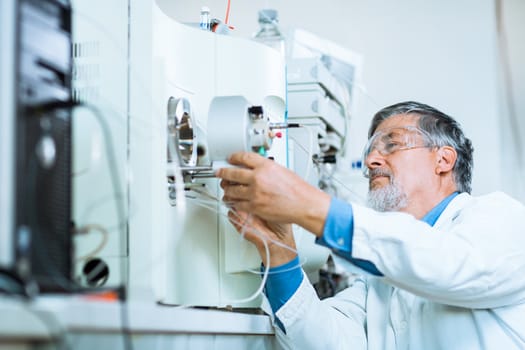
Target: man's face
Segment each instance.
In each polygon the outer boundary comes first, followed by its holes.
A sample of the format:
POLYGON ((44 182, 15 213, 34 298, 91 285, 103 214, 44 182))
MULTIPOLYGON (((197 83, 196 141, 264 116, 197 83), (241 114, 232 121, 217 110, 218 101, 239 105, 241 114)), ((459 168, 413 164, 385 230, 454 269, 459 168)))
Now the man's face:
POLYGON ((405 211, 410 205, 415 197, 427 191, 435 174, 432 153, 432 149, 428 147, 429 143, 428 137, 417 126, 418 117, 413 115, 395 115, 385 120, 379 125, 370 139, 368 147, 365 151, 365 164, 368 168, 369 186, 368 202, 371 207, 380 211, 405 211))

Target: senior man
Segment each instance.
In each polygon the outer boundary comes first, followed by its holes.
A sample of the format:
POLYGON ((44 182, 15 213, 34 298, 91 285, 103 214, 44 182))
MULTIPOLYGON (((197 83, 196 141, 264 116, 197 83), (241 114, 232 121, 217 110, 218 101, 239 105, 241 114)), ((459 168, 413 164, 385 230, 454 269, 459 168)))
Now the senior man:
POLYGON ((220 169, 217 173, 224 191, 224 200, 231 205, 230 218, 238 230, 243 232, 258 248, 264 264, 271 268, 265 291, 273 311, 277 337, 284 347, 302 349, 525 349, 525 205, 500 192, 475 197, 470 195, 473 160, 471 143, 454 119, 430 106, 415 102, 404 102, 381 109, 373 118, 364 157, 369 185, 369 208, 339 200, 309 185, 294 173, 272 161, 252 153, 235 153, 228 161, 241 167, 220 169), (298 224, 316 235, 316 242, 329 248, 364 271, 351 285, 332 298, 321 301, 301 269, 294 246, 291 223, 298 224), (263 240, 267 243, 270 259, 268 264, 263 240))

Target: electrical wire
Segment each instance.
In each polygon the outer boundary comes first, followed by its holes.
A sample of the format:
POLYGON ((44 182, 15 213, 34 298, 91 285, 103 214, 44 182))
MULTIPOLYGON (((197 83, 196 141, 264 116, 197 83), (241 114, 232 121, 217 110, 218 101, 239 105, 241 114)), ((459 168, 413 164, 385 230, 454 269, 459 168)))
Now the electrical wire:
MULTIPOLYGON (((86 221, 90 221, 90 214, 95 211, 100 209, 106 202, 113 200, 120 200, 124 201, 124 194, 120 192, 115 192, 97 199, 86 205, 80 218, 86 221)), ((116 110, 110 101, 102 97, 98 97, 104 106, 104 110, 108 110, 107 114, 112 115, 122 116, 122 120, 124 120, 126 114, 135 121, 143 122, 149 126, 152 126, 152 130, 160 133, 161 127, 154 124, 149 120, 144 119, 137 115, 131 114, 121 111, 116 110)), ((118 222, 113 226, 106 227, 106 231, 112 231, 126 225, 127 221, 133 217, 133 213, 136 212, 136 203, 131 197, 130 200, 126 222, 118 222)), ((77 175, 83 175, 86 171, 90 172, 90 168, 94 166, 92 163, 88 169, 83 169, 83 173, 77 175)), ((135 128, 134 131, 141 132, 147 128, 135 128)), ((151 135, 144 139, 147 141, 153 139, 155 136, 151 135)), ((155 112, 159 115, 162 114, 159 110, 155 112)), ((112 121, 119 119, 112 118, 112 121)), ((142 136, 136 133, 135 136, 142 136)), ((81 104, 86 102, 78 102, 81 104)), ((199 126, 198 121, 196 126, 199 126)), ((94 105, 89 103, 85 104, 94 105)))
MULTIPOLYGON (((81 222, 93 220, 92 219, 90 214, 98 210, 105 204, 111 201, 119 202, 124 202, 126 198, 124 194, 120 192, 113 192, 115 193, 110 193, 87 204, 82 214, 78 218, 81 222)), ((109 232, 116 230, 120 230, 127 225, 127 221, 132 215, 127 215, 124 222, 117 222, 113 225, 106 227, 105 230, 109 232)))
MULTIPOLYGON (((306 165, 305 174, 303 177, 304 180, 308 182, 313 164, 312 160, 314 144, 314 133, 312 129, 308 126, 304 124, 300 124, 300 127, 306 131, 309 137, 309 148, 307 148, 300 143, 298 139, 288 134, 289 138, 293 139, 295 141, 294 145, 296 145, 306 152, 306 165)), ((295 172, 299 174, 299 173, 296 169, 295 172)))
MULTIPOLYGON (((35 108, 35 111, 41 113, 47 113, 61 109, 66 109, 85 108, 90 111, 101 126, 105 140, 106 152, 108 156, 108 166, 110 170, 110 176, 113 188, 121 188, 120 182, 116 165, 116 157, 114 153, 114 149, 113 140, 107 124, 101 112, 94 106, 86 104, 81 104, 71 101, 52 103, 35 108)), ((78 285, 63 277, 53 264, 46 264, 45 266, 50 270, 49 281, 54 283, 66 291, 77 293, 91 293, 99 291, 106 291, 114 289, 100 288, 84 288, 80 289, 78 285)), ((129 314, 125 294, 125 285, 127 285, 129 276, 123 275, 123 286, 119 286, 119 293, 121 301, 121 321, 124 338, 125 348, 129 350, 133 348, 129 331, 129 314)), ((30 226, 37 228, 42 229, 36 216, 38 209, 35 202, 31 205, 35 206, 29 211, 30 219, 30 226)), ((125 212, 121 201, 115 202, 119 223, 126 223, 125 212)), ((36 259, 45 264, 47 257, 41 249, 34 249, 36 259)), ((38 162, 34 154, 29 163, 33 169, 28 172, 30 174, 37 174, 38 162)), ((29 180, 30 193, 37 193, 37 179, 35 175, 33 181, 29 180)), ((42 235, 38 234, 34 234, 35 246, 41 247, 45 246, 44 242, 39 242, 42 235)), ((126 271, 125 261, 122 259, 121 271, 126 271)), ((127 230, 127 225, 124 225, 120 227, 127 230)), ((127 233, 123 230, 122 234, 123 236, 127 233)))
MULTIPOLYGON (((291 247, 277 240, 271 239, 267 237, 253 226, 247 225, 246 221, 240 221, 234 220, 233 222, 243 227, 245 232, 249 229, 251 233, 258 235, 269 243, 276 245, 282 248, 287 249, 294 253, 299 254, 298 250, 291 247)), ((226 219, 229 219, 229 217, 216 208, 217 201, 205 200, 200 200, 194 197, 190 197, 186 196, 186 198, 190 200, 190 202, 194 203, 203 208, 205 208, 219 214, 221 216, 226 219)), ((302 267, 307 262, 307 258, 303 258, 297 266, 293 266, 285 270, 280 270, 278 273, 291 270, 302 267)), ((245 269, 244 271, 249 272, 255 274, 261 274, 260 270, 245 269)), ((219 202, 219 205, 223 205, 225 208, 229 208, 227 204, 219 202)), ((240 235, 240 239, 245 239, 244 234, 240 235)), ((268 274, 275 273, 268 270, 268 274)))
MULTIPOLYGON (((122 189, 120 182, 116 166, 117 162, 115 153, 115 149, 109 127, 102 113, 94 106, 87 104, 74 104, 72 108, 86 108, 91 111, 94 116, 101 126, 104 136, 108 162, 108 166, 110 170, 110 175, 113 189, 122 189)), ((133 350, 133 344, 131 338, 129 320, 129 313, 127 299, 125 289, 128 284, 129 286, 129 275, 126 273, 123 279, 123 284, 120 291, 121 293, 121 328, 124 335, 124 345, 126 350, 133 350)), ((127 225, 123 225, 127 222, 124 208, 121 201, 115 200, 118 219, 118 222, 122 224, 122 237, 127 236, 127 225)), ((121 273, 127 271, 125 259, 121 259, 121 273)))
MULTIPOLYGON (((233 221, 241 226, 240 239, 245 239, 245 236, 248 230, 253 234, 259 235, 265 248, 266 261, 267 261, 262 273, 262 279, 258 287, 250 296, 240 299, 232 299, 223 301, 229 304, 244 304, 256 299, 263 292, 268 276, 275 272, 271 272, 269 267, 271 258, 268 243, 270 242, 292 251, 298 253, 296 249, 292 248, 281 242, 267 237, 254 227, 250 223, 252 217, 250 213, 247 220, 239 221, 233 221)), ((228 208, 226 204, 207 192, 195 189, 195 192, 206 195, 207 199, 200 199, 186 195, 189 202, 214 212, 225 218, 230 219, 219 209, 217 209, 217 203, 228 208)), ((172 306, 175 308, 189 308, 197 306, 195 305, 189 305, 188 304, 172 306)), ((245 269, 245 271, 260 275, 262 271, 256 271, 249 269, 245 269)), ((296 266, 286 270, 286 271, 301 267, 304 263, 304 262, 296 266)), ((284 271, 276 272, 277 274, 284 271)), ((163 305, 167 304, 161 303, 163 305)))
MULTIPOLYGON (((298 255, 300 254, 296 249, 285 244, 280 241, 267 237, 253 226, 248 226, 249 220, 241 220, 240 216, 234 211, 232 212, 237 215, 238 220, 233 220, 236 224, 243 227, 243 230, 240 235, 241 240, 242 238, 243 240, 247 230, 250 230, 250 232, 259 236, 263 242, 267 244, 271 243, 272 244, 288 250, 298 255)), ((277 274, 288 271, 303 267, 307 260, 305 257, 300 263, 287 269, 276 272, 270 271, 265 271, 265 273, 270 274, 277 274)), ((256 271, 256 270, 247 269, 244 271, 250 272, 256 274, 260 274, 261 272, 260 270, 256 271)), ((270 266, 269 259, 265 265, 270 266)), ((267 248, 267 246, 264 247, 267 248)))
MULTIPOLYGON (((227 303, 234 304, 243 304, 251 301, 255 299, 262 294, 268 277, 268 273, 270 268, 270 253, 268 245, 267 240, 263 237, 262 241, 265 249, 266 261, 266 266, 265 266, 262 280, 257 290, 251 295, 245 298, 226 301, 227 303)), ((241 229, 240 236, 243 240, 245 238, 246 230, 249 229, 248 226, 252 218, 252 214, 249 214, 247 219, 242 223, 242 227, 241 229)))
MULTIPOLYGON (((248 219, 233 222, 241 226, 240 239, 244 239, 247 232, 258 235, 261 239, 265 248, 266 262, 267 262, 262 273, 262 280, 255 292, 246 298, 238 299, 228 300, 225 302, 232 304, 241 304, 249 302, 257 298, 263 291, 269 274, 272 274, 269 267, 271 258, 268 244, 271 243, 290 250, 295 253, 298 254, 297 250, 279 241, 266 236, 256 228, 250 224, 252 216, 249 214, 248 219)), ((190 202, 217 213, 223 217, 229 219, 216 205, 222 206, 229 209, 228 204, 221 201, 212 195, 204 191, 196 189, 194 191, 207 197, 205 200, 187 196, 190 202)), ((306 262, 304 261, 294 267, 290 267, 287 271, 296 268, 300 268, 306 262)), ((245 269, 246 272, 254 273, 260 275, 262 271, 256 271, 249 269, 245 269)), ((188 305, 182 305, 179 307, 192 307, 188 305)), ((238 214, 236 218, 240 218, 238 214)))
MULTIPOLYGON (((307 167, 306 173, 308 176, 305 175, 303 178, 307 180, 312 167, 311 164, 314 163, 318 165, 320 164, 314 160, 313 155, 313 141, 309 141, 311 146, 310 150, 308 149, 294 138, 293 136, 288 136, 297 142, 294 143, 307 153, 306 159, 310 160, 307 167)), ((339 186, 343 188, 351 194, 358 201, 362 204, 366 203, 366 199, 360 194, 353 190, 339 179, 334 176, 336 170, 326 178, 331 181, 333 180, 339 184, 339 186)), ((313 131, 305 125, 300 124, 302 127, 310 131, 310 136, 311 136, 310 140, 313 140, 313 131)), ((301 172, 294 171, 299 174, 301 172)))
MULTIPOLYGON (((229 219, 229 217, 221 212, 220 210, 216 208, 217 204, 223 208, 230 210, 232 203, 224 202, 211 194, 196 188, 191 191, 193 191, 208 197, 208 201, 204 200, 200 200, 186 196, 189 200, 190 198, 197 203, 202 206, 202 203, 211 204, 209 205, 204 205, 205 208, 212 210, 216 213, 224 217, 225 218, 229 219)), ((294 248, 288 246, 277 240, 270 239, 270 242, 277 245, 290 250, 293 252, 298 253, 294 248)), ((254 226, 245 226, 248 228, 254 233, 263 236, 254 226)), ((236 223, 242 224, 245 223, 240 221, 236 223)))
MULTIPOLYGON (((201 200, 193 198, 187 196, 188 200, 191 198, 191 202, 195 203, 202 207, 210 210, 229 220, 228 216, 221 212, 221 210, 216 208, 217 203, 221 207, 230 210, 230 203, 225 203, 221 200, 206 192, 198 189, 194 189, 195 193, 204 194, 210 199, 206 200, 201 200)), ((298 254, 297 250, 277 240, 271 239, 266 237, 258 230, 253 226, 247 225, 245 221, 240 221, 235 222, 246 229, 250 229, 251 232, 269 240, 269 242, 298 254)), ((243 239, 244 237, 242 234, 241 236, 243 239)))
POLYGON ((225 18, 225 25, 228 25, 229 19, 230 10, 231 0, 228 0, 227 3, 227 8, 225 18))
POLYGON ((108 241, 108 232, 103 226, 96 224, 89 224, 82 227, 73 229, 75 234, 87 234, 91 231, 96 231, 102 233, 102 240, 95 249, 83 256, 75 258, 79 261, 87 260, 92 257, 98 254, 106 245, 108 241))

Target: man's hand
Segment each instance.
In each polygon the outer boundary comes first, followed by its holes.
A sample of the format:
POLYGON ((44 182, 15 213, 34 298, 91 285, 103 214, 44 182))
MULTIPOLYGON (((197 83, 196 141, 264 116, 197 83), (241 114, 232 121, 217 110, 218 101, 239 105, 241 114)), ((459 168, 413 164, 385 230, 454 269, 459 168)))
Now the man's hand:
POLYGON ((256 246, 265 266, 270 267, 281 265, 290 261, 297 256, 295 241, 293 235, 291 224, 287 224, 271 223, 245 212, 230 210, 228 214, 229 219, 239 233, 256 246), (270 261, 268 265, 266 251, 267 247, 269 249, 270 261))
POLYGON ((240 167, 219 169, 216 173, 217 177, 222 178, 221 185, 224 191, 223 200, 233 208, 237 210, 250 213, 270 222, 287 223, 295 223, 316 234, 321 235, 325 220, 330 204, 330 197, 325 193, 310 185, 293 172, 272 161, 252 152, 241 152, 231 155, 228 161, 232 164, 242 166, 240 167))

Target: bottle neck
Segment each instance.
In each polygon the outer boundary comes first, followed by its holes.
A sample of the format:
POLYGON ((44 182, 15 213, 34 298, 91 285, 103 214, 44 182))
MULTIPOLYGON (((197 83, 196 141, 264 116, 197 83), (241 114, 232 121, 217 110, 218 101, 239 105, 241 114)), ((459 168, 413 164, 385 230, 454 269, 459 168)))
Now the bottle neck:
POLYGON ((264 33, 270 35, 278 36, 282 36, 280 31, 278 27, 275 23, 261 22, 259 22, 260 27, 259 32, 260 33, 264 33))

